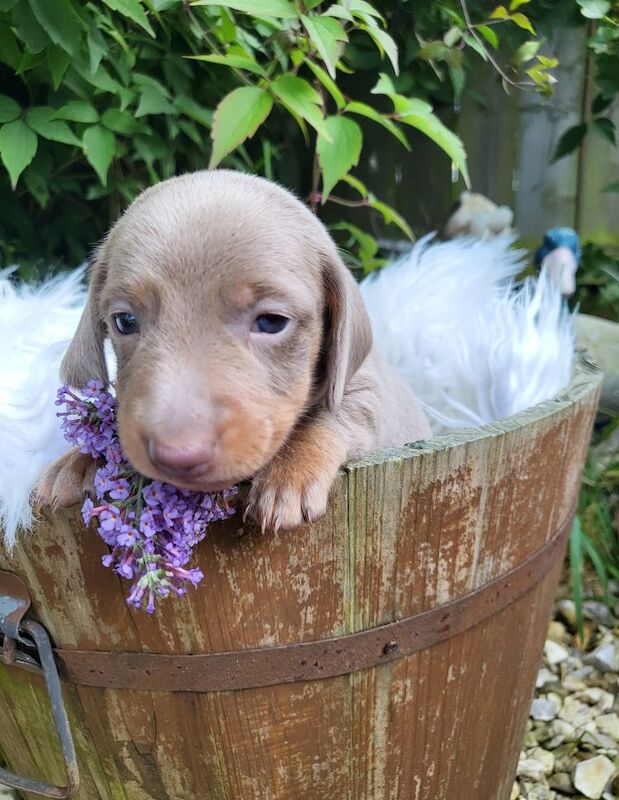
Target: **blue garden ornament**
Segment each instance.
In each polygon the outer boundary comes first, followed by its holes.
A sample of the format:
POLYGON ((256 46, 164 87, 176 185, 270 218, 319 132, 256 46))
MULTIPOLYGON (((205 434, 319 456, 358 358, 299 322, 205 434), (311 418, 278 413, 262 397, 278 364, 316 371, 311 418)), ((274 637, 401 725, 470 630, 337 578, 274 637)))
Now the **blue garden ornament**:
POLYGON ((569 297, 574 293, 576 286, 575 277, 581 258, 581 252, 578 234, 571 228, 567 227, 550 228, 545 235, 542 244, 535 254, 535 264, 538 269, 545 269, 560 289, 564 297, 569 297))

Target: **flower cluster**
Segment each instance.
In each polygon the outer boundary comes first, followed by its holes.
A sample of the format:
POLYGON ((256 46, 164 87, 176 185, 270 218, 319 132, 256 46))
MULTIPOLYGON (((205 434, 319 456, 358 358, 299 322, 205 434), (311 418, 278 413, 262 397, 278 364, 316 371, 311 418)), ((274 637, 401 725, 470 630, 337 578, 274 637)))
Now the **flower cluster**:
POLYGON ((233 488, 214 494, 183 490, 156 480, 149 480, 135 471, 123 456, 116 430, 116 400, 99 381, 90 381, 79 397, 66 386, 59 388, 56 404, 65 408, 60 413, 65 438, 82 452, 103 461, 96 472, 94 490, 96 502, 89 498, 83 504, 82 515, 86 525, 96 518, 98 532, 111 550, 102 560, 105 565, 133 583, 127 602, 140 609, 146 601, 146 610, 151 614, 155 609, 155 600, 175 593, 182 596, 187 590, 188 584, 196 585, 204 578, 200 568, 187 568, 193 549, 204 537, 210 522, 228 518, 233 512, 227 501, 237 491, 233 488))

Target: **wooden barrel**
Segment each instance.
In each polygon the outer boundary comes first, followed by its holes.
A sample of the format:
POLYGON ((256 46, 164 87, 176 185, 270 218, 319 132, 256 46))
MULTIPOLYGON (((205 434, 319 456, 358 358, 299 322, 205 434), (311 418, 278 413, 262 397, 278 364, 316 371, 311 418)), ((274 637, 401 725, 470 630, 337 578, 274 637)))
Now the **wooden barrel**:
MULTIPOLYGON (((508 800, 595 413, 601 377, 598 370, 582 358, 569 388, 560 396, 499 423, 405 447, 347 466, 340 472, 325 519, 298 532, 262 535, 236 518, 212 528, 198 555, 206 580, 185 598, 165 602, 153 617, 125 605, 126 584, 99 563, 105 547, 93 530, 83 528, 77 510, 46 517, 0 566, 23 578, 32 598, 32 616, 44 624, 54 643, 79 764, 80 786, 75 797, 89 800, 508 800)), ((36 673, 0 664, 0 749, 12 771, 61 784, 66 779, 43 680, 36 673)))

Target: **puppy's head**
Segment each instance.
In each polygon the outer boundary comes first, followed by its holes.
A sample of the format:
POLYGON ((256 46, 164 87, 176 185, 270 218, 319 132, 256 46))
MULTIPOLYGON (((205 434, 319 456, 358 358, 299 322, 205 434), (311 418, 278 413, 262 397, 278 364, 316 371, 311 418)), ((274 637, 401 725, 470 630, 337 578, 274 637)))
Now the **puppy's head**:
POLYGON ((117 222, 97 251, 91 274, 89 296, 82 319, 63 363, 63 379, 79 388, 90 378, 107 379, 102 342, 109 335, 118 360, 119 435, 127 459, 143 474, 192 489, 214 490, 248 478, 272 459, 302 415, 321 403, 336 410, 346 385, 371 348, 371 328, 358 290, 321 223, 297 200, 281 188, 262 179, 225 171, 195 173, 166 181, 144 192, 117 222))

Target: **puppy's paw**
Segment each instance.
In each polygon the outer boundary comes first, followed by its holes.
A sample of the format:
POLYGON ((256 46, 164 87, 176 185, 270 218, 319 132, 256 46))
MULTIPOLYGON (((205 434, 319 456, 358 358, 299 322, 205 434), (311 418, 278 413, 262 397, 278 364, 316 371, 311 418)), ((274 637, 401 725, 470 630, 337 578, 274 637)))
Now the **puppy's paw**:
POLYGON ((244 518, 250 517, 264 530, 292 530, 304 524, 313 522, 325 514, 330 489, 333 481, 331 476, 295 475, 294 469, 288 472, 277 467, 267 467, 265 471, 255 477, 250 490, 244 518))
POLYGON ((40 479, 33 493, 33 505, 37 512, 48 505, 54 511, 60 508, 66 508, 83 501, 84 496, 92 492, 97 465, 91 456, 80 453, 78 449, 74 449, 59 458, 47 467, 40 479))

